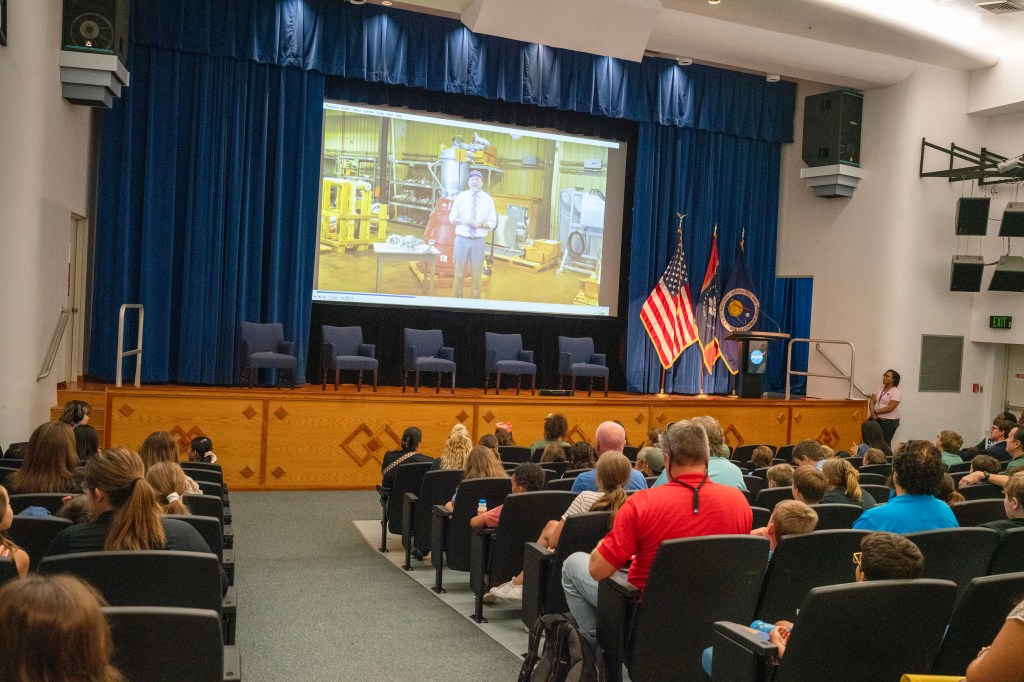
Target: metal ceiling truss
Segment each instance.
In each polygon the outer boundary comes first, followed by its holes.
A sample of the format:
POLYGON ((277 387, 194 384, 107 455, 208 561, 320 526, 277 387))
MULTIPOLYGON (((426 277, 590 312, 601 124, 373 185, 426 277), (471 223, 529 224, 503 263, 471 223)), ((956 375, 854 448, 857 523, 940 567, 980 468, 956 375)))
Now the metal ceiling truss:
POLYGON ((982 147, 979 153, 952 143, 947 147, 941 147, 922 139, 920 167, 919 171, 920 177, 946 177, 950 182, 967 181, 977 181, 979 185, 987 185, 1024 182, 1024 166, 1019 163, 1012 169, 1002 172, 996 167, 1009 159, 1009 157, 994 153, 982 147), (949 165, 947 169, 925 172, 925 153, 928 148, 949 156, 949 165), (972 165, 955 167, 956 160, 965 161, 972 165))

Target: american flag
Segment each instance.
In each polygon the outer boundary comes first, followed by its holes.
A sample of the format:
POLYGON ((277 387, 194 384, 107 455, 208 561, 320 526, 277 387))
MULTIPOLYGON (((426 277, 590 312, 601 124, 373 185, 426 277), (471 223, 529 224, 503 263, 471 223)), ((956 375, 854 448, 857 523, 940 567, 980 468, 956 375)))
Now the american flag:
POLYGON ((675 254, 658 283, 643 305, 640 316, 643 323, 659 356, 662 366, 666 369, 670 367, 684 350, 697 340, 697 333, 689 291, 688 275, 684 254, 681 235, 679 244, 675 254))

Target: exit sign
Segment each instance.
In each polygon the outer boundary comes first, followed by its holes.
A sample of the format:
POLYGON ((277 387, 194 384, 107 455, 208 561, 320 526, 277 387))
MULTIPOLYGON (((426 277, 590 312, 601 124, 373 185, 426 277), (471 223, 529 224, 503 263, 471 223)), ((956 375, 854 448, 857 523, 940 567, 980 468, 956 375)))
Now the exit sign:
POLYGON ((995 329, 1012 329, 1012 316, 990 316, 990 328, 995 329))

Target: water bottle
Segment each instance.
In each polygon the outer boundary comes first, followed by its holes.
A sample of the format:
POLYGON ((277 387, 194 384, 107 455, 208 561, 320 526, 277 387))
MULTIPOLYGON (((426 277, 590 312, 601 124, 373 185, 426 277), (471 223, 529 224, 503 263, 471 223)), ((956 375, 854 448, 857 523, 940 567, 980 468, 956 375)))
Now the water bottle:
POLYGON ((478 502, 477 513, 480 514, 486 513, 488 511, 486 499, 480 499, 478 502))
POLYGON ((762 632, 767 633, 776 628, 776 626, 770 623, 760 620, 756 620, 751 623, 750 627, 755 630, 762 632))

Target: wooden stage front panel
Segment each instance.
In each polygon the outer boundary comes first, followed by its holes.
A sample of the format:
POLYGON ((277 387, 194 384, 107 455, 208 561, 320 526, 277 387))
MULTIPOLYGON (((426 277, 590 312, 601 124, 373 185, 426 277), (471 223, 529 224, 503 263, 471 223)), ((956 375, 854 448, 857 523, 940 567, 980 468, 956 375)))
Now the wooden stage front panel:
POLYGON ((630 443, 642 443, 649 428, 707 413, 720 421, 730 446, 765 443, 780 445, 810 438, 839 450, 860 440, 860 424, 866 416, 866 401, 702 399, 678 396, 664 398, 623 394, 565 397, 514 396, 514 391, 484 396, 481 390, 460 389, 455 396, 421 389, 419 395, 384 386, 376 394, 344 385, 338 393, 308 386, 297 390, 181 387, 106 388, 105 445, 124 445, 136 450, 150 432, 166 429, 175 437, 184 455, 193 436, 210 436, 229 487, 240 490, 309 489, 366 489, 380 483, 380 463, 386 450, 396 449, 406 426, 417 425, 424 433, 421 451, 438 456, 451 426, 463 422, 476 440, 500 421, 512 422, 516 443, 526 446, 542 436, 544 417, 553 412, 564 414, 569 424, 569 440, 593 442, 594 429, 606 419, 623 422, 630 443))

